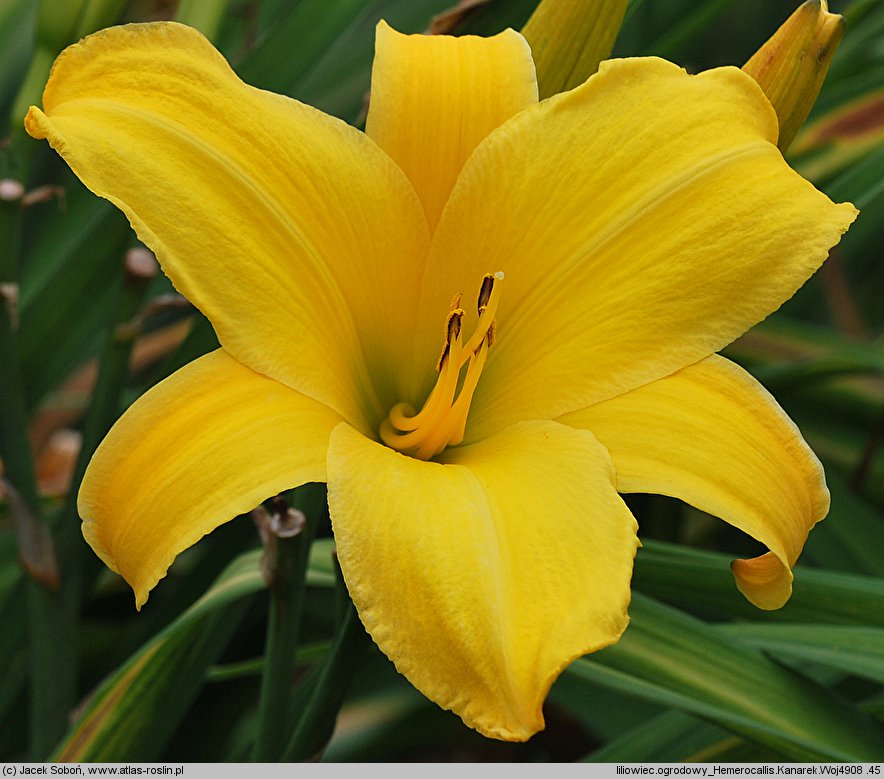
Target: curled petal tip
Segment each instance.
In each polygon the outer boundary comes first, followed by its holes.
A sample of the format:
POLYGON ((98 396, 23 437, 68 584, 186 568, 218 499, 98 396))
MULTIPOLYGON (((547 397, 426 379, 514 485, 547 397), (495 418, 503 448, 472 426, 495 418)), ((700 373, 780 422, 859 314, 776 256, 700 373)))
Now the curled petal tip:
POLYGON ((755 558, 734 560, 731 565, 738 589, 754 605, 763 610, 778 610, 791 598, 793 576, 791 570, 772 551, 755 558))
POLYGON ((31 106, 28 111, 24 119, 24 125, 27 132, 33 139, 46 139, 46 134, 44 127, 45 116, 41 110, 35 106, 31 106))

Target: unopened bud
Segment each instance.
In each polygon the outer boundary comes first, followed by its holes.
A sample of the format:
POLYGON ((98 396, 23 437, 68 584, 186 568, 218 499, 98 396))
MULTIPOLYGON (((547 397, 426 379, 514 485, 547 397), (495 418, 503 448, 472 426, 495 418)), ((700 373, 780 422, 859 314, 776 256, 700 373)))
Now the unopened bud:
POLYGON ((843 17, 829 12, 826 0, 807 0, 751 58, 743 67, 743 71, 752 76, 762 88, 777 114, 779 122, 779 149, 785 151, 802 125, 815 102, 835 52, 844 34, 843 17))
POLYGON ((577 87, 597 71, 601 61, 609 57, 623 20, 628 0, 542 0, 521 31, 531 47, 536 67, 540 99, 577 87))

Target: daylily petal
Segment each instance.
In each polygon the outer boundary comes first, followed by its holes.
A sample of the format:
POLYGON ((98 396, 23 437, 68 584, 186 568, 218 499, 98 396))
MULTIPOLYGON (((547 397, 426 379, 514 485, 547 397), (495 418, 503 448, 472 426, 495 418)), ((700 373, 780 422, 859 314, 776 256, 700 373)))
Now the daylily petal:
POLYGON ((693 77, 662 59, 609 60, 582 86, 527 109, 493 132, 476 150, 463 169, 436 232, 425 278, 417 349, 410 404, 426 395, 441 329, 453 293, 471 293, 484 272, 506 272, 497 315, 497 337, 474 399, 466 440, 475 440, 520 419, 553 417, 617 395, 675 371, 718 350, 776 308, 813 273, 857 213, 850 204, 835 205, 787 166, 776 148, 777 120, 756 82, 734 68, 715 69, 693 77))
POLYGON ((123 210, 179 290, 210 318, 225 349, 241 362, 335 408, 357 426, 373 426, 395 393, 382 385, 396 376, 395 334, 408 330, 428 238, 423 212, 406 177, 375 144, 353 128, 310 107, 243 84, 207 40, 192 28, 170 23, 116 27, 94 34, 59 56, 44 94, 44 113, 32 107, 25 124, 34 137, 46 137, 88 187, 123 210))
POLYGON ((370 107, 366 123, 366 133, 384 149, 409 177, 423 204, 430 227, 434 228, 463 165, 478 143, 500 124, 526 107, 537 102, 537 87, 531 51, 524 37, 510 29, 493 37, 402 35, 381 21, 376 31, 376 52, 373 66, 370 107))
POLYGON ((333 411, 286 386, 246 368, 221 349, 192 362, 149 391, 124 414, 98 448, 86 472, 78 500, 84 536, 103 561, 132 585, 139 609, 177 555, 212 530, 281 491, 311 481, 325 481, 325 458, 330 432, 342 418, 333 411))
POLYGON ((791 568, 798 557, 811 527, 828 513, 829 497, 820 463, 801 437, 800 432, 767 391, 745 371, 722 357, 714 356, 621 396, 560 418, 560 422, 592 431, 610 451, 616 470, 619 492, 652 492, 676 497, 745 531, 772 551, 754 560, 737 560, 733 567, 739 588, 753 604, 765 609, 780 608, 791 595, 791 568))
POLYGON ((548 421, 519 424, 475 445, 446 450, 446 464, 412 459, 367 439, 343 424, 332 432, 328 463, 329 503, 340 562, 351 595, 363 621, 376 643, 419 690, 484 734, 510 740, 524 740, 543 726, 542 703, 553 680, 573 658, 615 642, 626 626, 632 563, 637 545, 635 521, 615 491, 610 457, 591 434, 548 421))

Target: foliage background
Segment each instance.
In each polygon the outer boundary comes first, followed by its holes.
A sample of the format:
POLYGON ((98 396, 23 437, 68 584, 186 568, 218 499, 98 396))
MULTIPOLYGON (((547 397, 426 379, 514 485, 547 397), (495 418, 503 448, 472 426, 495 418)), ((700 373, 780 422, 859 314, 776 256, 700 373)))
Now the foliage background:
MULTIPOLYGON (((243 517, 224 526, 180 558, 140 615, 124 583, 104 569, 80 539, 73 495, 87 457, 120 411, 156 382, 216 344, 211 328, 160 276, 145 276, 123 260, 136 242, 120 213, 87 193, 46 145, 23 137, 21 121, 28 103, 37 102, 51 62, 61 48, 94 29, 118 22, 177 17, 206 31, 246 81, 303 100, 359 126, 364 119, 375 23, 382 17, 402 31, 422 32, 453 0, 186 0, 0 1, 0 138, 0 178, 24 183, 27 195, 0 201, 0 280, 6 303, 0 343, 0 451, 10 489, 0 503, 0 758, 201 761, 249 759, 255 737, 267 608, 254 523, 243 517), (17 282, 18 309, 8 304, 17 282)), ((882 759, 884 695, 884 262, 884 4, 877 0, 832 1, 831 9, 846 16, 847 33, 810 121, 789 152, 790 162, 835 200, 852 200, 863 213, 824 267, 788 304, 725 351, 767 385, 797 423, 825 464, 833 499, 830 517, 813 531, 798 569, 794 598, 780 612, 758 612, 737 594, 727 565, 732 557, 760 554, 744 536, 673 500, 643 496, 630 497, 645 545, 636 559, 631 627, 619 645, 575 663, 555 685, 547 705, 548 729, 524 745, 485 740, 417 694, 373 646, 358 664, 334 735, 324 760, 695 760, 882 759)), ((659 54, 694 70, 743 63, 796 7, 787 0, 631 0, 614 56, 659 54)), ((298 717, 343 613, 326 517, 311 555, 292 721, 298 717)), ((489 0, 459 21, 454 31, 487 34, 524 24, 536 0, 489 0)))

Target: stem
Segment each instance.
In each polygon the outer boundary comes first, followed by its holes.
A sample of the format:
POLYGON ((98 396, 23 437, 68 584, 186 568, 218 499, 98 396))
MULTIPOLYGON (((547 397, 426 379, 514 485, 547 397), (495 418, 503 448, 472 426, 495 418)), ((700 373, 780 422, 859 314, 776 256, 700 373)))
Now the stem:
MULTIPOLYGON (((310 546, 320 517, 325 513, 326 500, 324 484, 306 484, 295 492, 293 503, 304 514, 304 521, 299 531, 288 537, 278 532, 272 536, 267 546, 271 579, 269 594, 270 599, 264 670, 259 708, 258 730, 252 757, 257 762, 266 762, 279 759, 292 724, 290 720, 290 702, 293 684, 310 546)), ((284 516, 287 507, 280 498, 279 513, 284 516)))
POLYGON ((303 711, 290 741, 282 757, 283 762, 300 762, 318 759, 332 735, 339 710, 343 702, 347 688, 358 666, 358 661, 371 642, 359 618, 355 608, 351 603, 341 623, 333 649, 317 680, 316 685, 303 711))

